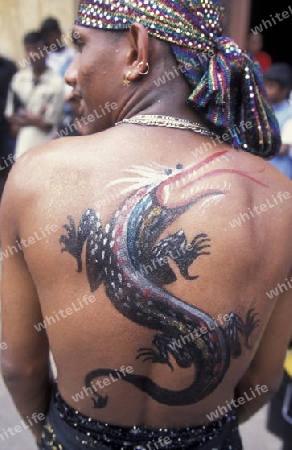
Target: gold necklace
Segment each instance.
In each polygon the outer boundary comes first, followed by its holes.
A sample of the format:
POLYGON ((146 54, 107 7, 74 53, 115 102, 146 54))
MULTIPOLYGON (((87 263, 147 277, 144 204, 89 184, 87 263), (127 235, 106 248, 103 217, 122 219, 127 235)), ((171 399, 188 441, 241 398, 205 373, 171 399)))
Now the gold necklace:
POLYGON ((147 126, 154 126, 180 129, 189 130, 202 135, 208 136, 212 138, 216 138, 216 134, 212 132, 205 127, 197 123, 192 122, 186 119, 178 118, 170 116, 158 115, 138 115, 129 119, 125 119, 121 121, 116 123, 115 126, 125 123, 132 124, 142 125, 147 126))

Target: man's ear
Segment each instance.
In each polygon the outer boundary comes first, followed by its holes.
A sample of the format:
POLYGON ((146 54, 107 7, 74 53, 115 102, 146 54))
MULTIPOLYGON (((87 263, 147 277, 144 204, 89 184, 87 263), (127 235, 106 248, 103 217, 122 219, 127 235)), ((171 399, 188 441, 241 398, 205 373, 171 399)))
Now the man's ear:
POLYGON ((144 74, 147 74, 149 69, 148 59, 149 41, 149 37, 148 32, 143 24, 135 23, 131 25, 129 33, 130 49, 127 55, 127 78, 129 81, 133 81, 137 79, 144 74))

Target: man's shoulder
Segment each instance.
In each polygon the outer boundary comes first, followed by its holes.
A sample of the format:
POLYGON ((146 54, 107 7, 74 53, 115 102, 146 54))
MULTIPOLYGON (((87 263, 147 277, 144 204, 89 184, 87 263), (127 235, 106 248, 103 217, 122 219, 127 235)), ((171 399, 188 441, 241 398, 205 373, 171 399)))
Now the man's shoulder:
POLYGON ((292 210, 291 206, 292 194, 292 183, 290 179, 279 170, 269 162, 273 160, 268 160, 263 167, 264 168, 263 172, 263 178, 264 182, 268 187, 269 191, 274 195, 280 192, 286 193, 286 198, 288 202, 284 204, 286 205, 284 209, 287 214, 292 217, 292 210))
MULTIPOLYGON (((72 148, 76 147, 80 148, 80 142, 76 141, 81 137, 65 137, 52 140, 46 143, 32 148, 27 151, 17 159, 15 166, 18 166, 18 171, 25 170, 29 165, 31 169, 33 166, 40 167, 39 164, 48 164, 45 166, 46 170, 54 169, 55 164, 62 158, 65 157, 70 162, 70 155, 72 155, 72 148)), ((86 141, 86 137, 82 137, 81 139, 86 141)))
MULTIPOLYGON (((54 177, 58 177, 58 173, 62 170, 64 166, 70 159, 70 145, 72 149, 72 138, 65 138, 52 141, 30 149, 17 158, 10 171, 5 187, 5 196, 11 200, 11 204, 20 206, 28 201, 38 195, 43 185, 54 177)), ((77 137, 73 139, 79 139, 77 137)))
MULTIPOLYGON (((251 184, 253 193, 257 192, 257 185, 260 189, 259 190, 260 193, 262 191, 261 186, 264 185, 268 188, 273 190, 282 189, 289 190, 292 199, 292 185, 291 181, 288 177, 284 175, 270 163, 274 158, 266 159, 259 156, 254 155, 248 152, 242 151, 236 151, 236 158, 234 159, 235 169, 245 173, 248 177, 243 179, 255 179, 261 182, 259 183, 251 184)), ((234 154, 232 150, 231 155, 234 154)), ((238 185, 242 188, 241 184, 238 185)), ((240 177, 238 181, 241 179, 240 177)))
MULTIPOLYGON (((9 192, 10 198, 17 197, 17 201, 13 202, 19 205, 28 203, 39 196, 42 191, 42 186, 54 186, 56 182, 63 185, 65 175, 71 174, 73 179, 75 173, 80 173, 80 167, 85 167, 85 171, 92 165, 89 153, 99 151, 99 139, 97 135, 93 138, 90 136, 83 136, 65 137, 53 140, 45 144, 30 149, 23 154, 17 159, 10 172, 7 182, 6 188, 9 192)), ((93 170, 101 170, 96 168, 93 170)))
POLYGON ((115 134, 112 133, 113 129, 109 129, 104 131, 90 135, 70 136, 59 137, 37 147, 30 149, 17 160, 18 165, 22 167, 18 169, 27 172, 27 167, 30 167, 29 172, 37 175, 40 171, 40 167, 44 167, 42 177, 55 177, 58 172, 67 171, 74 172, 74 170, 80 171, 80 166, 90 165, 92 154, 100 158, 100 171, 103 164, 103 156, 112 151, 113 146, 113 142, 116 142, 115 134))

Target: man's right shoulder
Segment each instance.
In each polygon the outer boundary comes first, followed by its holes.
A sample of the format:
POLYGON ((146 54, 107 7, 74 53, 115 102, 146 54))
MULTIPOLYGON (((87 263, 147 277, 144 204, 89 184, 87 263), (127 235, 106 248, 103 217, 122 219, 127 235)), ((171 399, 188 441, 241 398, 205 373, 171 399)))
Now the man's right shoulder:
POLYGON ((56 164, 65 158, 69 161, 74 149, 86 144, 87 138, 86 136, 75 136, 73 137, 65 137, 52 140, 48 142, 32 148, 27 151, 18 158, 13 168, 16 173, 21 174, 22 171, 27 172, 27 170, 32 171, 37 168, 39 171, 42 167, 47 173, 50 169, 54 170, 56 164))
POLYGON ((11 209, 17 209, 21 210, 23 204, 27 204, 42 191, 42 187, 54 177, 57 177, 62 168, 65 164, 69 165, 70 157, 70 151, 73 145, 79 146, 83 144, 78 143, 78 137, 74 137, 74 143, 70 137, 46 143, 30 149, 16 159, 11 169, 4 188, 3 199, 10 205, 11 209))
POLYGON ((86 157, 85 155, 86 149, 90 149, 93 145, 98 147, 102 139, 99 135, 104 133, 99 133, 91 136, 83 136, 63 137, 52 140, 46 143, 32 148, 20 156, 16 161, 11 172, 11 178, 16 178, 21 179, 22 177, 27 178, 28 174, 29 174, 30 179, 37 177, 41 174, 42 179, 43 179, 63 167, 68 167, 68 169, 74 166, 74 160, 82 161, 86 157))

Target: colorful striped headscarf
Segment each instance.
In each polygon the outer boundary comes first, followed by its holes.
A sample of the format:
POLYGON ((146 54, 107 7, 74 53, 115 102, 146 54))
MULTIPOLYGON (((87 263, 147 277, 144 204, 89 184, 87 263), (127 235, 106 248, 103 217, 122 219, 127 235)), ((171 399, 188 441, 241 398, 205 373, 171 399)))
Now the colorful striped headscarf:
POLYGON ((130 29, 132 23, 140 22, 147 28, 149 35, 169 43, 176 59, 181 66, 189 68, 183 72, 193 90, 188 100, 192 105, 210 124, 211 128, 219 134, 229 134, 228 142, 233 146, 265 158, 271 157, 278 152, 281 142, 278 122, 265 90, 261 68, 251 55, 241 50, 231 38, 222 37, 221 17, 224 10, 217 0, 90 0, 80 0, 76 24, 87 27, 114 30, 130 29))

